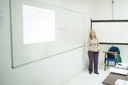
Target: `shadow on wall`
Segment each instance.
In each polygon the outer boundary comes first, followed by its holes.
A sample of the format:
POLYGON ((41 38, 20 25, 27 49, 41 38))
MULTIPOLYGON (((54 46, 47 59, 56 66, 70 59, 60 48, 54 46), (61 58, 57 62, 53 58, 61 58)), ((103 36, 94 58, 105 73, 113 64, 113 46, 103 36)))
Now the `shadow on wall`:
POLYGON ((83 65, 84 67, 82 68, 87 69, 88 67, 88 56, 87 51, 88 53, 87 48, 84 47, 83 50, 83 65))

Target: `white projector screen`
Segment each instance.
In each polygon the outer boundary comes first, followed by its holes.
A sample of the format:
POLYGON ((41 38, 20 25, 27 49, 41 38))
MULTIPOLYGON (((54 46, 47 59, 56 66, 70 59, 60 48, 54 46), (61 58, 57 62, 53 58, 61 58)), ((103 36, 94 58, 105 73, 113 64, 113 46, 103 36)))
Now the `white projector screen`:
MULTIPOLYGON (((54 6, 50 5, 44 4, 40 2, 28 0, 11 0, 11 32, 12 36, 11 34, 12 60, 12 68, 21 66, 37 61, 52 57, 53 56, 67 52, 73 50, 83 47, 84 47, 85 35, 85 21, 86 23, 85 15, 84 13, 67 9, 54 6), (28 10, 27 12, 25 11, 28 10)), ((37 0, 40 1, 42 0, 37 0)))
POLYGON ((105 43, 108 44, 128 44, 128 20, 92 20, 92 30, 93 28, 96 32, 96 34, 99 40, 99 42, 105 44, 105 43))
POLYGON ((26 44, 38 43, 43 42, 54 41, 55 39, 55 11, 41 8, 27 5, 23 5, 23 43, 26 44))

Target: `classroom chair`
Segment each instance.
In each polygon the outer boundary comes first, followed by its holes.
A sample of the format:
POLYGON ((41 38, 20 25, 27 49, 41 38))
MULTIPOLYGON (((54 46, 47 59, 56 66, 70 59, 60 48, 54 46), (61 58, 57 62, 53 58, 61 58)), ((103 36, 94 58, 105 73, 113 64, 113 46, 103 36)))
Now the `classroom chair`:
POLYGON ((106 70, 106 66, 108 69, 108 66, 115 66, 117 63, 122 62, 121 56, 120 55, 120 51, 118 47, 114 46, 110 47, 110 49, 108 50, 109 51, 105 53, 104 66, 104 70, 106 70), (112 65, 112 61, 114 64, 115 65, 112 65), (110 62, 111 62, 111 63, 110 64, 110 62))

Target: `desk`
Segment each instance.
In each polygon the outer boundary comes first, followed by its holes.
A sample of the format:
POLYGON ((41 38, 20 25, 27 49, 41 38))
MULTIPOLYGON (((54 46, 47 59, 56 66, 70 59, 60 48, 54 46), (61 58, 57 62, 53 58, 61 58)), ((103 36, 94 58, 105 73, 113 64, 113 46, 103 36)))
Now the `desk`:
POLYGON ((110 85, 114 85, 114 84, 118 78, 119 79, 128 80, 128 74, 127 76, 118 74, 110 73, 102 83, 103 84, 110 85))
POLYGON ((113 54, 118 52, 108 51, 103 51, 103 53, 113 53, 113 54))
POLYGON ((103 51, 103 53, 105 53, 104 59, 107 58, 107 53, 109 53, 113 55, 118 52, 107 51, 103 51))
POLYGON ((104 65, 105 63, 104 70, 106 70, 106 65, 107 67, 110 66, 115 66, 116 64, 116 62, 114 60, 116 59, 106 60, 107 56, 108 53, 114 56, 116 55, 114 54, 118 52, 107 51, 103 51, 104 54, 105 52, 104 61, 104 65), (114 61, 115 63, 115 65, 109 65, 109 61, 114 61), (107 61, 107 62, 106 63, 106 61, 107 61))

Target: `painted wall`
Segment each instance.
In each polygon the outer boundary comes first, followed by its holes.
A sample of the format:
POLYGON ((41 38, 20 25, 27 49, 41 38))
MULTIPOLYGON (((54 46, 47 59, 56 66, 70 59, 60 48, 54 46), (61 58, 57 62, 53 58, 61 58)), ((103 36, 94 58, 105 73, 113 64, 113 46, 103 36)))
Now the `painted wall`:
POLYGON ((97 0, 93 0, 93 19, 104 19, 102 20, 107 19, 128 19, 128 10, 127 12, 128 6, 128 0, 113 0, 114 1, 112 5, 112 0, 97 0))
MULTIPOLYGON (((9 4, 9 0, 0 0, 0 12, 2 17, 0 22, 3 22, 3 24, 0 29, 0 85, 60 85, 62 84, 74 76, 81 71, 86 68, 87 59, 86 52, 86 48, 81 48, 65 53, 59 55, 43 60, 26 65, 18 68, 12 69, 11 66, 11 54, 10 35, 10 25, 9 4)), ((42 0, 43 3, 45 3, 49 4, 66 8, 79 11, 84 12, 86 16, 86 28, 89 28, 89 23, 90 18, 92 15, 92 0, 42 0)), ((87 35, 86 33, 85 31, 85 35, 87 35)), ((88 31, 88 29, 85 30, 88 31)))
MULTIPOLYGON (((117 19, 123 19, 127 20, 128 18, 128 10, 127 12, 128 6, 128 0, 114 0, 113 7, 112 6, 112 0, 94 0, 93 5, 93 19, 109 20, 110 18, 110 20, 114 19, 117 20, 115 19, 119 20, 117 19)), ((128 59, 128 46, 126 45, 115 45, 118 46, 120 48, 121 54, 121 55, 123 62, 128 63, 127 61, 128 59)), ((104 62, 103 63, 104 53, 101 52, 99 57, 100 57, 99 61, 100 65, 98 66, 103 66, 104 62)), ((108 50, 109 47, 113 45, 100 45, 100 49, 103 50, 108 50)))

